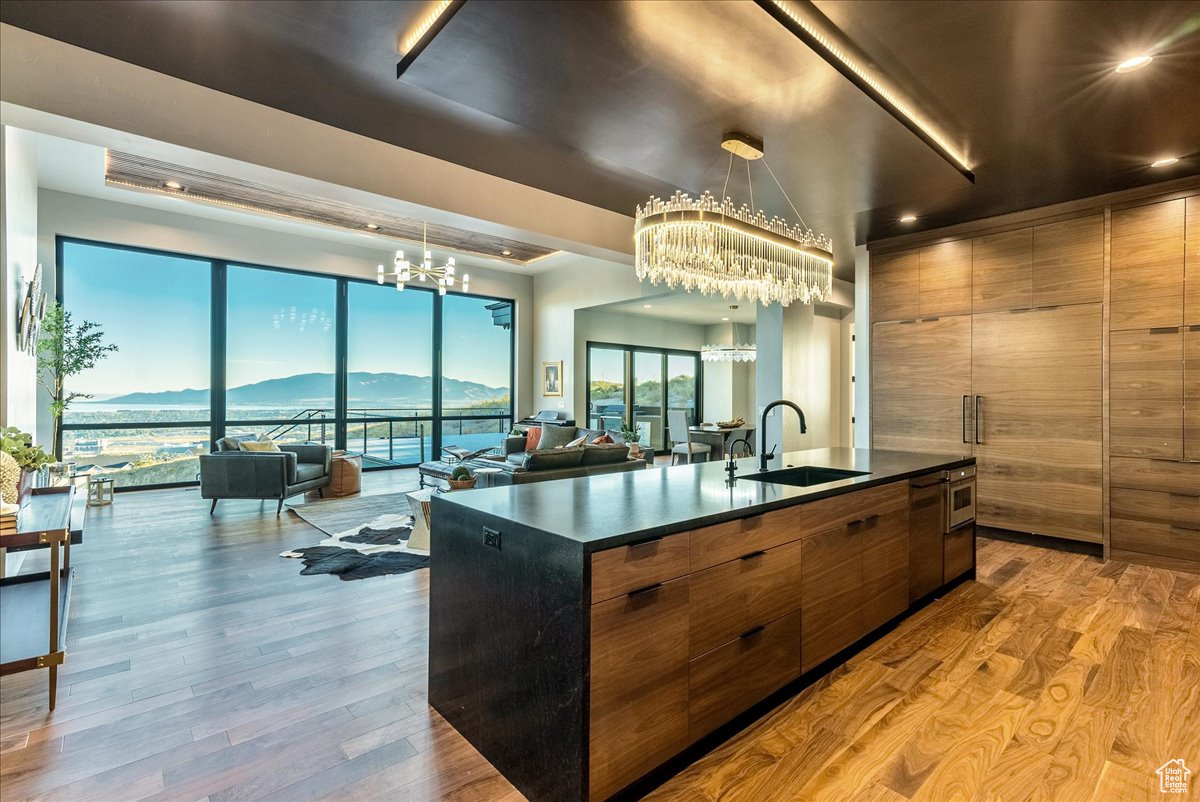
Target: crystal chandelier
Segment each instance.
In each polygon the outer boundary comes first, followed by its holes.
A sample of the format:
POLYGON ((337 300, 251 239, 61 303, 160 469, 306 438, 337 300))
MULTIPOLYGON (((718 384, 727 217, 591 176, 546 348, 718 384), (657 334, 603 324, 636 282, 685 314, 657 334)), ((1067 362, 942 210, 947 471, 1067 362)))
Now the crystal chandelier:
MULTIPOLYGON (((388 276, 394 277, 396 289, 401 292, 407 283, 414 280, 419 282, 436 283, 439 295, 445 295, 448 288, 453 288, 456 280, 456 266, 454 257, 447 257, 445 264, 437 267, 433 264, 431 251, 427 248, 427 223, 423 228, 423 259, 418 263, 413 264, 406 260, 402 250, 397 250, 394 259, 394 269, 386 273, 383 264, 377 266, 377 283, 382 286, 388 276)), ((469 274, 464 273, 461 278, 461 290, 465 293, 469 292, 469 274)))
MULTIPOLYGON (((757 352, 755 343, 737 343, 738 324, 733 323, 733 336, 734 344, 730 345, 718 344, 706 344, 701 347, 701 360, 707 362, 756 362, 757 352)), ((738 308, 735 304, 730 310, 737 310, 738 308)))
MULTIPOLYGON (((779 217, 770 218, 744 204, 738 208, 723 192, 720 201, 707 191, 696 199, 679 190, 668 201, 653 196, 646 205, 637 207, 635 230, 635 267, 639 279, 654 284, 768 304, 777 302, 785 306, 796 301, 808 304, 832 298, 832 244, 829 238, 815 233, 802 222, 794 227, 779 217)), ((721 146, 730 152, 730 172, 735 154, 748 161, 763 157, 762 141, 741 133, 727 134, 721 146)), ((773 180, 775 175, 763 161, 773 180)), ((782 193, 791 202, 776 179, 782 193)))

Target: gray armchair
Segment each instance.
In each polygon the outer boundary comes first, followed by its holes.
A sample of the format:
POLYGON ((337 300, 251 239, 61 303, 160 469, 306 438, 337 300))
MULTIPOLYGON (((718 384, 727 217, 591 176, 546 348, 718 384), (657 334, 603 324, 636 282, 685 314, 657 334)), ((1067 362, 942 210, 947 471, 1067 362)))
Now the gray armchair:
POLYGON ((264 499, 278 499, 277 517, 286 498, 314 489, 319 491, 331 481, 332 448, 324 445, 297 445, 281 446, 279 452, 244 452, 221 440, 213 453, 200 456, 201 497, 212 500, 210 515, 214 512, 218 500, 237 498, 264 499))

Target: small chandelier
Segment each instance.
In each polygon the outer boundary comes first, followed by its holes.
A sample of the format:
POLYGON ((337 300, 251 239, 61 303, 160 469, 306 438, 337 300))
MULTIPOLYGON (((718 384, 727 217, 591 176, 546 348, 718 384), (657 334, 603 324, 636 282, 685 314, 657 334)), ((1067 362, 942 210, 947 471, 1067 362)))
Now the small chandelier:
MULTIPOLYGON (((635 269, 640 280, 690 291, 786 306, 795 301, 808 304, 832 298, 832 244, 830 238, 814 233, 802 221, 796 227, 777 217, 770 219, 745 204, 738 208, 723 192, 719 201, 707 191, 695 199, 679 190, 667 201, 654 197, 637 209, 635 231, 635 269)), ((726 134, 721 146, 731 153, 725 186, 727 190, 734 154, 746 160, 749 179, 749 161, 763 158, 762 141, 741 132, 726 134)), ((795 207, 765 161, 764 165, 794 211, 795 207)))
MULTIPOLYGON (((394 259, 394 269, 386 273, 383 264, 377 266, 377 284, 383 285, 388 276, 394 277, 396 289, 402 292, 407 283, 414 280, 421 282, 436 282, 439 295, 445 296, 448 288, 453 288, 456 277, 456 265, 454 257, 447 257, 445 264, 440 266, 433 266, 431 251, 427 248, 427 223, 423 227, 423 258, 421 262, 413 264, 406 260, 402 250, 397 250, 394 259)), ((465 293, 469 292, 469 274, 464 273, 461 278, 461 290, 465 293)))
MULTIPOLYGON (((733 345, 713 344, 706 344, 701 347, 701 360, 707 362, 755 362, 757 356, 756 343, 737 343, 738 324, 733 323, 733 338, 735 342, 733 345)), ((738 305, 730 306, 730 310, 738 310, 738 305)))

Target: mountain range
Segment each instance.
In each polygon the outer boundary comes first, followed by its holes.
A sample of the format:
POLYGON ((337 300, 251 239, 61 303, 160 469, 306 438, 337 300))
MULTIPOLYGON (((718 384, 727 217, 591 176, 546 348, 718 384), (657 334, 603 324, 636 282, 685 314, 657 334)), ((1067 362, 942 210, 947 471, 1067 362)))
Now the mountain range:
MULTIPOLYGON (((227 403, 240 405, 327 406, 331 403, 333 388, 332 373, 306 373, 229 388, 227 392, 227 403)), ((395 406, 428 405, 431 397, 432 377, 393 373, 350 372, 348 376, 349 399, 352 406, 395 406)), ((95 402, 107 404, 169 405, 208 404, 208 390, 184 389, 172 391, 130 393, 95 402)), ((505 387, 491 387, 475 382, 444 378, 442 386, 443 402, 467 403, 497 399, 510 391, 505 387)))

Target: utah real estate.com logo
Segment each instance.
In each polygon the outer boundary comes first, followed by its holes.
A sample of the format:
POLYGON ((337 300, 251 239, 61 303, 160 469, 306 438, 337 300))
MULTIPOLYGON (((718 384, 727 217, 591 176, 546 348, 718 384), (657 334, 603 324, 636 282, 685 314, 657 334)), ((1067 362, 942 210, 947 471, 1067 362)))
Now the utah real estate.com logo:
POLYGON ((1178 758, 1169 761, 1157 770, 1160 780, 1160 792, 1167 793, 1185 794, 1188 790, 1188 779, 1191 772, 1186 766, 1182 758, 1178 758))

